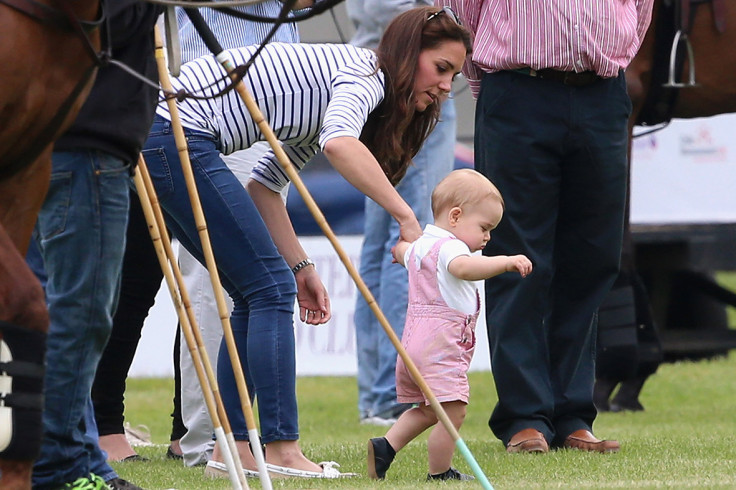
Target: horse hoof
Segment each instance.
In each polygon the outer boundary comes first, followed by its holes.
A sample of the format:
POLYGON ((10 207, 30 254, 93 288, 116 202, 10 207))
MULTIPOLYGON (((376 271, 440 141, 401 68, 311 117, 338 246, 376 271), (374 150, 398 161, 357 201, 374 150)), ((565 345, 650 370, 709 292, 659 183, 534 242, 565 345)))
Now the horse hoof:
POLYGON ((598 412, 606 412, 611 410, 609 403, 609 398, 619 381, 616 381, 604 378, 599 378, 595 380, 593 398, 594 404, 598 412))
POLYGON ((612 401, 610 404, 610 412, 635 411, 644 411, 643 405, 637 400, 628 400, 624 402, 620 402, 612 401))

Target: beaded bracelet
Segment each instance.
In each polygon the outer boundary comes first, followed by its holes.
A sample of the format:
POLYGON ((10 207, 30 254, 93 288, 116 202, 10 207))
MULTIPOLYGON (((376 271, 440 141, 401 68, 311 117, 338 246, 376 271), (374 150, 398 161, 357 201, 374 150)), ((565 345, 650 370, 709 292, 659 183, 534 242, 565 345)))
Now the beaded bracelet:
POLYGON ((309 258, 307 258, 298 263, 291 269, 294 274, 306 267, 310 265, 314 265, 314 262, 309 258))

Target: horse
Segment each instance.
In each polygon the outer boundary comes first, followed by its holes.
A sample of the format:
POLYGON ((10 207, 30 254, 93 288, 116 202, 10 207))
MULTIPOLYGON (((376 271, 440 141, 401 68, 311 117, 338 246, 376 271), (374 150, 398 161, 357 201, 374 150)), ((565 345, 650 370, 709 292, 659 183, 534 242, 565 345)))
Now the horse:
POLYGON ((49 185, 53 143, 73 121, 91 88, 99 62, 98 54, 101 47, 101 26, 104 16, 101 0, 0 0, 0 141, 0 402, 0 473, 0 489, 30 488, 31 467, 40 447, 43 368, 45 341, 49 320, 41 285, 27 266, 24 259, 37 217, 49 185))
MULTIPOLYGON (((655 129, 675 118, 707 117, 736 111, 736 82, 725 67, 736 65, 736 4, 723 0, 654 0, 652 20, 639 51, 626 70, 627 87, 632 103, 632 111, 629 123, 630 142, 636 126, 647 126, 655 129)), ((664 357, 654 323, 665 318, 651 306, 649 295, 655 293, 646 286, 639 273, 642 264, 638 263, 629 216, 629 202, 627 198, 627 214, 620 277, 599 313, 599 322, 610 314, 618 320, 618 334, 608 331, 607 335, 620 335, 612 342, 617 345, 607 350, 602 346, 601 327, 599 323, 599 366, 595 388, 596 407, 600 410, 642 410, 638 396, 648 376, 654 373, 664 357), (620 388, 609 404, 609 397, 620 382, 620 388)), ((630 167, 635 164, 629 152, 630 167)))
POLYGON ((629 126, 646 124, 650 126, 674 118, 694 118, 736 112, 736 86, 727 68, 736 58, 736 6, 725 0, 655 0, 653 8, 652 21, 638 53, 626 70, 627 85, 633 108, 629 126), (676 53, 674 64, 671 56, 673 45, 676 53), (689 83, 692 69, 694 85, 689 83), (692 56, 688 56, 688 46, 692 48, 692 56), (646 109, 657 114, 642 113, 646 109), (674 73, 668 72, 671 66, 674 73))

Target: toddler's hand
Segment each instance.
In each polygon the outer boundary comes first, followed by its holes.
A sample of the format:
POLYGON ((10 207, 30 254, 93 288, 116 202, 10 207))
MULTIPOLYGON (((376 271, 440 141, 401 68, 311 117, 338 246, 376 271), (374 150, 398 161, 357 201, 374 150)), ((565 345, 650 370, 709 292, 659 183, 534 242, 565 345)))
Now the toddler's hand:
POLYGON ((392 263, 398 263, 403 264, 403 257, 406 250, 410 245, 410 243, 400 238, 397 242, 391 249, 392 263))
POLYGON ((522 255, 509 256, 506 271, 518 271, 522 277, 526 277, 532 270, 532 263, 526 256, 522 255))

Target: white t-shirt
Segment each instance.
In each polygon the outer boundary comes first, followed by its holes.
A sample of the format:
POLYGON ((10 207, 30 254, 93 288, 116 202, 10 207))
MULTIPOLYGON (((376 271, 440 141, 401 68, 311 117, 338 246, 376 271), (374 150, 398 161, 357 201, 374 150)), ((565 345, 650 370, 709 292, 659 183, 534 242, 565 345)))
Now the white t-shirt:
MULTIPOLYGON (((477 286, 475 282, 460 279, 452 275, 448 270, 449 265, 454 258, 463 255, 472 255, 468 246, 461 239, 453 239, 446 242, 440 247, 437 266, 437 275, 440 292, 447 305, 466 314, 474 314, 477 310, 477 286)), ((447 237, 455 237, 452 233, 432 224, 427 224, 421 237, 414 242, 406 251, 404 259, 407 269, 411 266, 418 268, 423 257, 427 255, 436 242, 447 237), (409 262, 412 250, 414 250, 416 261, 413 265, 409 262)))

